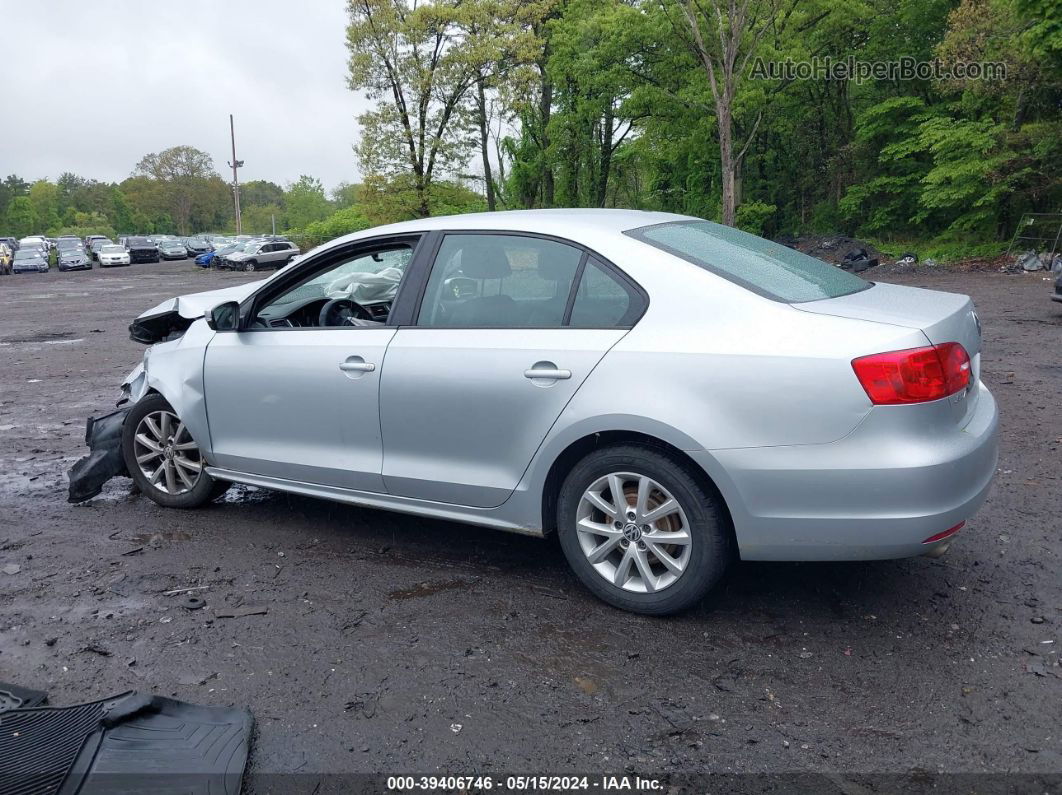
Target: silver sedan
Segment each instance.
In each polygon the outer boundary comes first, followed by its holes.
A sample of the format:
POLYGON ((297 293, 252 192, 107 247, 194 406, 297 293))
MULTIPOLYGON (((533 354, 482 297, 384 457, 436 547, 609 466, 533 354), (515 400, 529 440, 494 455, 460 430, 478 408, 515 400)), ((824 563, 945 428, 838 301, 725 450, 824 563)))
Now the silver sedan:
POLYGON ((598 597, 624 609, 660 615, 690 607, 715 585, 733 560, 853 560, 941 554, 986 497, 997 463, 996 401, 980 380, 980 324, 967 296, 873 283, 775 243, 700 219, 669 214, 618 210, 544 210, 432 218, 366 230, 327 243, 264 281, 169 300, 133 321, 132 337, 152 346, 125 382, 120 435, 125 468, 145 494, 164 507, 191 508, 210 502, 232 482, 536 535, 555 531, 577 578, 598 597))

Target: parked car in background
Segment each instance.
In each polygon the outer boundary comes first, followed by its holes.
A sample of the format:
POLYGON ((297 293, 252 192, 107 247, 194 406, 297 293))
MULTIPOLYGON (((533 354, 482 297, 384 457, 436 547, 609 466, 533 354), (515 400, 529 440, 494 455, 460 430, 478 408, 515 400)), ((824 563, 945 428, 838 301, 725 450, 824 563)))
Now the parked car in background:
POLYGON ((83 238, 83 243, 86 249, 87 250, 91 251, 93 241, 98 240, 107 240, 107 242, 114 242, 111 241, 103 235, 90 235, 83 238))
POLYGON ((89 246, 88 251, 89 254, 92 259, 98 261, 100 250, 106 245, 115 245, 113 241, 107 238, 98 237, 93 239, 89 246))
POLYGON ((0 243, 6 243, 11 250, 13 252, 18 249, 18 239, 13 237, 0 237, 0 243))
POLYGON ((182 240, 190 257, 195 257, 213 249, 211 243, 202 238, 194 237, 189 237, 182 240))
POLYGON ((176 240, 163 240, 158 243, 158 251, 161 258, 167 260, 185 259, 189 255, 184 244, 176 240))
POLYGON ((228 267, 234 270, 251 271, 282 267, 301 252, 294 243, 286 240, 273 239, 271 240, 253 241, 245 245, 242 250, 234 252, 226 257, 225 261, 228 267))
POLYGON ((129 252, 131 262, 135 263, 140 262, 159 262, 160 257, 157 245, 147 237, 139 236, 134 236, 126 239, 126 247, 129 252))
POLYGON ((126 266, 131 264, 130 252, 124 247, 116 244, 108 244, 101 247, 97 256, 101 267, 126 266))
POLYGON ((6 242, 0 241, 0 275, 7 275, 11 273, 11 267, 14 253, 6 242))
POLYGON ((46 256, 49 250, 48 246, 43 237, 35 236, 28 236, 19 240, 19 249, 27 248, 41 250, 46 256))
POLYGON ((81 239, 76 237, 65 237, 57 239, 56 243, 56 251, 62 251, 72 249, 80 249, 84 251, 85 247, 81 239))
POLYGON ((37 272, 47 272, 49 269, 48 257, 46 253, 39 248, 33 247, 24 247, 15 252, 12 264, 12 273, 37 272))
POLYGON ((844 561, 942 554, 987 497, 997 467, 998 419, 995 399, 980 379, 982 335, 968 296, 872 282, 768 240, 697 218, 644 211, 564 209, 429 218, 370 229, 333 240, 270 279, 166 300, 133 321, 131 337, 153 347, 123 383, 122 453, 125 467, 145 496, 168 508, 192 508, 214 501, 231 482, 537 535, 554 532, 574 573, 590 591, 612 605, 657 616, 688 608, 719 582, 735 561, 844 561))
POLYGON ((78 246, 57 249, 57 267, 59 271, 84 270, 92 270, 92 260, 82 247, 78 246))
POLYGON ((257 238, 249 241, 234 240, 231 246, 224 247, 224 253, 219 253, 212 263, 213 267, 217 269, 233 269, 234 265, 232 258, 243 253, 244 250, 255 246, 263 241, 257 238))

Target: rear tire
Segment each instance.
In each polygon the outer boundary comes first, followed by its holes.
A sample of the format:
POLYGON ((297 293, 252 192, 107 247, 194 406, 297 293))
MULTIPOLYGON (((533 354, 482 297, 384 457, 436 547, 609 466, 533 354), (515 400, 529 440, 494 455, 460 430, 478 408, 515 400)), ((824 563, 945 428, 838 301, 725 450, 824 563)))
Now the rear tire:
POLYGON ((122 449, 127 470, 142 493, 163 507, 184 509, 197 508, 215 499, 227 490, 229 484, 216 481, 205 472, 205 463, 195 442, 168 402, 161 395, 153 394, 142 399, 133 406, 127 415, 123 426, 122 449))
POLYGON ((591 452, 570 471, 561 488, 557 508, 558 535, 562 549, 574 573, 589 590, 608 604, 633 612, 651 615, 668 615, 688 609, 701 600, 723 577, 733 557, 731 537, 718 496, 701 485, 685 464, 660 449, 644 445, 626 444, 602 448, 591 452), (614 502, 612 488, 622 492, 619 503, 614 502))

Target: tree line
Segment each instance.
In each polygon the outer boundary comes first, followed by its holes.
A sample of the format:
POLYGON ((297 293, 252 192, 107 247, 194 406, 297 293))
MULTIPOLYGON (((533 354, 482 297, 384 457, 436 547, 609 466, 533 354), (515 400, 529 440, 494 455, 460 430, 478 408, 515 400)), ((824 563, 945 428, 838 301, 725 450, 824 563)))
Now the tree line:
MULTIPOLYGON (((259 179, 240 186, 244 230, 255 233, 286 230, 311 243, 366 226, 428 215, 491 209, 592 206, 666 210, 711 218, 765 235, 846 233, 884 242, 919 241, 931 250, 964 254, 995 250, 1010 237, 1022 213, 1059 211, 1062 198, 1062 7, 1057 0, 433 0, 348 0, 348 86, 370 97, 354 149, 363 180, 326 192, 320 180, 307 175, 285 186, 259 179), (763 70, 764 64, 854 60, 866 64, 894 63, 900 57, 955 73, 964 64, 989 62, 1005 66, 1005 77, 979 80, 892 76, 870 80, 803 78, 763 70)), ((232 187, 218 175, 209 155, 189 145, 143 156, 128 179, 110 184, 68 173, 31 183, 13 175, 0 182, 0 234, 233 231, 232 187)))
POLYGON ((487 207, 617 206, 674 211, 707 217, 769 235, 842 232, 889 240, 919 240, 971 249, 1008 238, 1023 211, 1058 211, 1062 194, 1062 8, 1056 0, 434 0, 348 0, 349 87, 367 93, 375 105, 358 119, 363 131, 356 148, 367 191, 386 194, 396 209, 410 216, 431 214, 439 181, 477 177, 487 207), (970 62, 1002 64, 1006 75, 983 80, 890 76, 885 79, 755 79, 756 64, 821 60, 893 63, 900 58, 939 66, 939 74, 951 75, 970 62))

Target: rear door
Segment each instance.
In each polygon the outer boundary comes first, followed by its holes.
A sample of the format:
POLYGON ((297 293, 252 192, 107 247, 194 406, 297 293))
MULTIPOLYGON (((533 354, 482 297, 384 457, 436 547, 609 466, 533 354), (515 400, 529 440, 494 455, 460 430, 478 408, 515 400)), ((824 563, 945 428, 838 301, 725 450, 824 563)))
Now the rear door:
POLYGON ((383 481, 390 494, 478 507, 499 506, 513 492, 544 437, 592 369, 644 311, 645 299, 639 288, 606 264, 590 262, 588 252, 567 242, 513 233, 459 233, 446 233, 439 242, 414 326, 401 326, 388 347, 386 367, 381 382, 381 425, 384 443, 383 481), (604 296, 581 314, 581 329, 570 322, 582 273, 601 270, 622 296, 620 312, 604 296))

